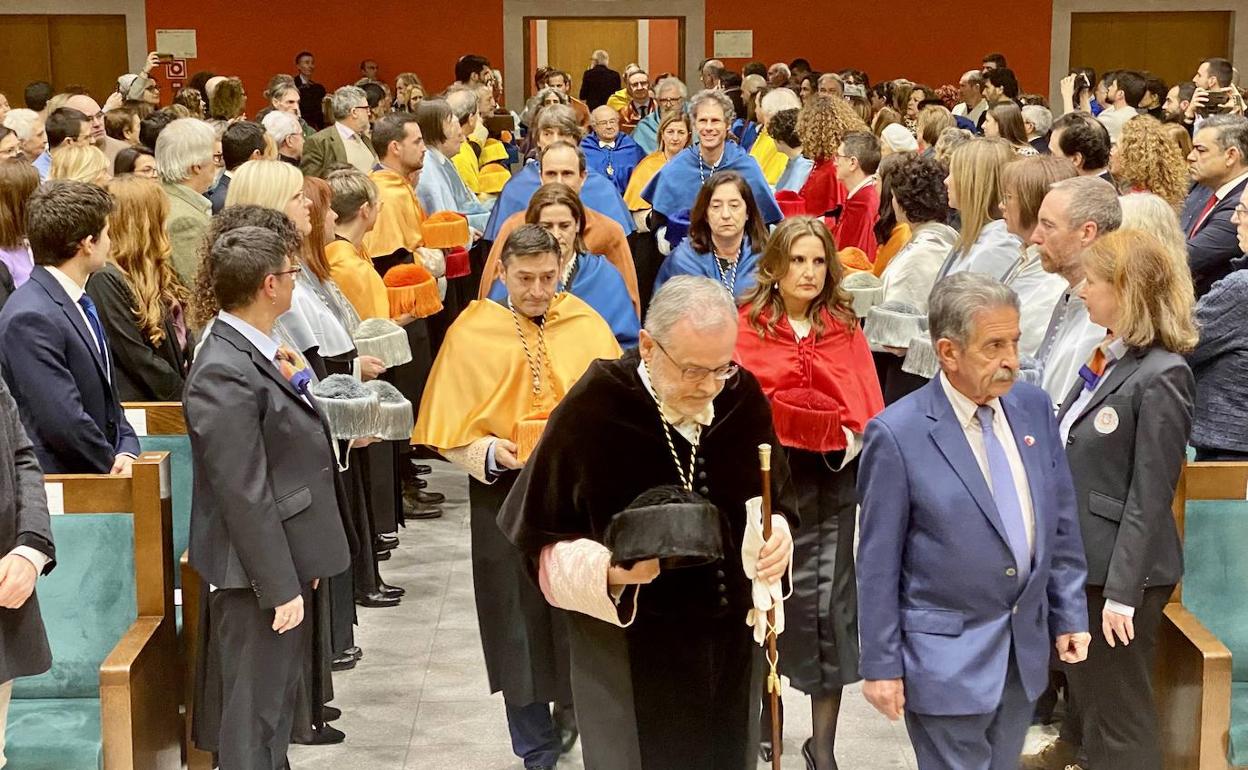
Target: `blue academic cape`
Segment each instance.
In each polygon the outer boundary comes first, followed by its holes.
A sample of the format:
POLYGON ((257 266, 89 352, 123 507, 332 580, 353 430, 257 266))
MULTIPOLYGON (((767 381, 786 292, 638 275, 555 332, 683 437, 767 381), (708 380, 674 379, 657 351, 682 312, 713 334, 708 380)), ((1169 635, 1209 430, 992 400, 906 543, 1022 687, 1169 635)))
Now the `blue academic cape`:
POLYGON ((431 146, 426 151, 424 166, 416 187, 416 195, 427 216, 442 211, 453 211, 465 215, 471 227, 480 230, 485 227, 491 210, 468 190, 452 161, 431 146))
POLYGON ((595 134, 588 135, 581 141, 581 147, 586 157, 587 167, 605 176, 612 181, 621 195, 627 190, 629 180, 633 171, 645 156, 643 149, 627 134, 620 133, 615 140, 614 148, 604 148, 595 134))
MULTIPOLYGON (((580 254, 570 287, 560 287, 581 299, 603 317, 610 327, 621 348, 627 349, 638 346, 640 324, 625 283, 618 270, 601 255, 591 254, 580 254)), ((496 280, 489 293, 489 299, 501 302, 506 299, 506 289, 501 279, 496 280)))
POLYGON ((759 134, 760 128, 757 123, 752 121, 748 122, 742 118, 738 118, 734 120, 731 131, 738 138, 738 142, 744 151, 749 152, 757 139, 759 134))
POLYGON ((657 151, 659 143, 658 136, 658 128, 660 121, 660 110, 655 109, 639 121, 630 134, 631 138, 642 148, 643 152, 647 155, 657 151))
MULTIPOLYGON (((664 283, 677 275, 691 275, 708 277, 727 284, 721 276, 713 254, 696 252, 687 236, 667 257, 660 267, 655 281, 654 292, 657 293, 664 283)), ((735 297, 740 301, 756 287, 758 264, 761 255, 755 252, 747 237, 743 242, 743 249, 738 261, 735 283, 732 288, 735 297)))
MULTIPOLYGON (((485 229, 484 240, 494 242, 503 223, 514 213, 525 211, 532 196, 541 185, 540 170, 538 161, 531 161, 507 182, 495 203, 485 229)), ((624 230, 626 236, 635 232, 635 225, 630 212, 621 195, 612 182, 596 171, 590 170, 580 194, 581 200, 584 205, 617 222, 624 230)))
POLYGON ((733 170, 742 175, 750 186, 763 219, 769 225, 781 221, 782 215, 771 189, 756 160, 733 142, 727 140, 719 165, 712 170, 702 162, 698 148, 693 146, 679 153, 663 166, 643 191, 641 197, 652 204, 654 211, 669 219, 679 212, 690 211, 705 179, 709 178, 714 171, 733 170))

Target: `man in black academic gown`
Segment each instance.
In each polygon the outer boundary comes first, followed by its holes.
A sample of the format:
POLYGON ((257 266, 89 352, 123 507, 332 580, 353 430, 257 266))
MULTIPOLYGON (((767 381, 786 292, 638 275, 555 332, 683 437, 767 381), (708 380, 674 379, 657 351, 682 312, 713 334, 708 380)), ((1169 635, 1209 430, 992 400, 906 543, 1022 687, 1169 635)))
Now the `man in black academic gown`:
MULTIPOLYGON (((536 562, 545 566, 556 544, 577 543, 600 549, 609 521, 643 493, 663 485, 679 484, 716 505, 726 523, 722 562, 661 572, 655 559, 604 569, 605 576, 581 573, 583 590, 601 593, 605 586, 623 617, 599 620, 583 612, 569 612, 573 696, 587 768, 722 770, 752 768, 756 765, 758 709, 762 687, 762 655, 745 620, 752 606, 751 587, 740 562, 748 499, 760 495, 758 444, 776 445, 768 403, 755 378, 732 363, 739 319, 732 298, 717 282, 687 275, 668 282, 652 301, 638 351, 630 351, 620 360, 595 362, 554 412, 537 451, 522 472, 498 519, 510 540, 536 562)), ((774 581, 786 573, 792 540, 785 515, 773 517, 773 537, 762 549, 758 563, 760 577, 774 581)), ((795 512, 795 494, 782 453, 773 455, 773 497, 777 511, 795 512)), ((542 587, 553 604, 578 609, 553 598, 568 587, 543 566, 542 587)))

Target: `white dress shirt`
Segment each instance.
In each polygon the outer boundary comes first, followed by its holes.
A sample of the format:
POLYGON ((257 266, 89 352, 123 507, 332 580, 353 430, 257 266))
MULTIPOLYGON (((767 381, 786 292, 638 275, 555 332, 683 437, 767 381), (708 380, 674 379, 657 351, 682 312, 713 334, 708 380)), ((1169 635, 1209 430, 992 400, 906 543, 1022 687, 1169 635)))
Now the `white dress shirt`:
POLYGON ((1049 395, 1056 407, 1066 397, 1078 375, 1079 368, 1088 361, 1095 347, 1103 341, 1107 332, 1105 328, 1091 322, 1082 299, 1077 294, 1078 287, 1070 287, 1057 301, 1046 332, 1036 355, 1042 374, 1041 386, 1049 395))
POLYGON ((1019 355, 1035 356, 1044 338, 1054 308, 1068 286, 1066 280, 1059 275, 1046 272, 1041 264, 1038 245, 1029 245, 1002 281, 1014 290, 1019 297, 1021 338, 1019 344, 1019 355))
MULTIPOLYGON (((985 404, 993 409, 994 416, 992 428, 1006 455, 1014 482, 1023 518, 1023 522, 1029 547, 1034 555, 1035 527, 1034 508, 1024 465, 1005 414, 999 399, 993 398, 985 404)), ((954 388, 942 372, 938 375, 943 389, 963 430, 972 452, 991 491, 992 480, 984 442, 983 431, 976 413, 978 405, 954 388)))
MULTIPOLYGON (((85 311, 79 301, 85 292, 84 288, 78 284, 71 278, 56 267, 50 266, 44 266, 69 296, 85 326, 93 339, 98 351, 102 351, 104 359, 107 361, 106 347, 97 335, 95 329, 88 319, 85 311)), ((111 373, 106 368, 106 374, 111 377, 111 373)))

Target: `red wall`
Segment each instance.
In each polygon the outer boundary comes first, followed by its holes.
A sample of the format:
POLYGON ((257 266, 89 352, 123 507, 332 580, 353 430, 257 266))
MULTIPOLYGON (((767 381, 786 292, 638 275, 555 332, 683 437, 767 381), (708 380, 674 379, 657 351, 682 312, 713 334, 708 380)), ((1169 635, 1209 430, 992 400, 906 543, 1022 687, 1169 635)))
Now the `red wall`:
MULTIPOLYGON (((151 46, 157 28, 192 28, 198 31, 199 58, 188 62, 189 73, 204 69, 244 78, 251 112, 263 106, 262 90, 271 74, 293 71, 293 55, 306 47, 317 55, 316 78, 330 89, 357 79, 360 59, 376 58, 386 81, 405 69, 419 73, 429 90, 439 90, 453 81, 453 62, 466 52, 482 54, 499 67, 503 56, 502 0, 451 3, 375 0, 370 4, 354 4, 340 0, 303 0, 293 7, 219 0, 147 0, 147 21, 151 46)), ((805 55, 819 72, 853 66, 867 70, 873 82, 902 75, 934 86, 954 82, 965 70, 979 66, 983 54, 996 49, 1006 54, 1025 91, 1047 92, 1052 0, 1017 0, 1009 6, 1008 24, 1002 25, 1003 17, 959 0, 901 0, 892 4, 842 2, 831 8, 816 4, 782 13, 759 12, 757 5, 733 0, 706 0, 706 47, 713 51, 713 29, 754 29, 754 58, 769 63, 805 55)), ((744 60, 729 60, 728 65, 739 70, 744 60)))
POLYGON ((242 77, 247 91, 249 113, 264 107, 262 92, 270 76, 280 72, 294 73, 293 58, 300 50, 309 49, 316 55, 315 78, 330 90, 358 79, 360 60, 371 57, 379 63, 381 76, 393 86, 394 77, 401 71, 415 71, 432 92, 453 83, 454 62, 465 53, 483 54, 500 70, 503 54, 502 0, 478 0, 474 3, 379 1, 358 4, 339 0, 301 0, 293 5, 279 2, 254 3, 220 0, 146 0, 149 46, 154 46, 156 28, 197 29, 198 58, 187 62, 188 75, 200 70, 242 77))
POLYGON ((680 74, 680 47, 682 42, 680 34, 680 21, 676 19, 650 19, 649 73, 652 79, 665 72, 680 74))
MULTIPOLYGON (((709 57, 713 51, 713 29, 753 29, 753 58, 769 64, 802 56, 810 60, 815 71, 833 71, 852 66, 866 71, 873 82, 903 76, 933 86, 956 82, 964 71, 979 67, 982 55, 994 51, 1003 52, 1025 91, 1048 93, 1052 0, 1019 0, 1000 7, 968 3, 963 0, 903 0, 894 3, 866 2, 811 3, 804 6, 787 6, 785 12, 761 12, 758 5, 737 0, 706 0, 706 48, 709 57)), ((746 60, 727 60, 728 67, 739 70, 746 60)))

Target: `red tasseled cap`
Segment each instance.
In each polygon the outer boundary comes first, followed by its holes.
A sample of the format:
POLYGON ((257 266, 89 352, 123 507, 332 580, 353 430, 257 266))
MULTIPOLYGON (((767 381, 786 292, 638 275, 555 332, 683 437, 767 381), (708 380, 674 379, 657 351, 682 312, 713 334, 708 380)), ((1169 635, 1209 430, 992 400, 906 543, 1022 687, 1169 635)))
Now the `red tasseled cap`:
POLYGON ((772 404, 774 421, 777 437, 784 446, 818 452, 827 452, 846 448, 846 439, 841 427, 840 406, 835 400, 815 390, 802 388, 780 391, 775 394, 772 404))

